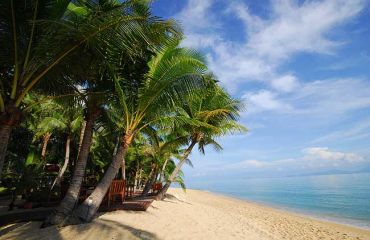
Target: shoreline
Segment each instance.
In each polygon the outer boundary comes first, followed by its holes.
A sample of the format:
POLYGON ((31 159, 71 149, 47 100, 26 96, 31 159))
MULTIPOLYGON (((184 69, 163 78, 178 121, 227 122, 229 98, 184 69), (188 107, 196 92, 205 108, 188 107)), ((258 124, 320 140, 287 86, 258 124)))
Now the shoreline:
POLYGON ((124 211, 118 211, 102 213, 90 223, 71 226, 61 228, 51 227, 40 229, 40 222, 30 222, 0 237, 0 240, 13 239, 45 240, 49 239, 72 240, 95 239, 109 239, 153 239, 164 240, 169 239, 173 240, 180 239, 227 239, 270 240, 297 239, 352 240, 370 240, 370 231, 345 225, 313 219, 302 215, 289 212, 264 205, 212 192, 188 189, 185 194, 181 189, 169 189, 170 196, 163 201, 154 201, 146 212, 124 211))
POLYGON ((299 215, 297 216, 309 218, 313 220, 321 221, 327 223, 332 223, 360 229, 370 231, 370 222, 354 219, 337 216, 330 217, 322 213, 311 213, 308 211, 298 209, 290 208, 289 207, 271 203, 254 201, 249 199, 240 197, 230 194, 220 192, 216 192, 208 190, 196 189, 189 189, 193 190, 206 192, 220 197, 232 198, 231 199, 243 201, 249 204, 254 204, 263 207, 265 207, 284 212, 288 214, 299 215), (352 224, 347 221, 359 222, 359 224, 352 224), (363 227, 360 223, 364 224, 363 227))

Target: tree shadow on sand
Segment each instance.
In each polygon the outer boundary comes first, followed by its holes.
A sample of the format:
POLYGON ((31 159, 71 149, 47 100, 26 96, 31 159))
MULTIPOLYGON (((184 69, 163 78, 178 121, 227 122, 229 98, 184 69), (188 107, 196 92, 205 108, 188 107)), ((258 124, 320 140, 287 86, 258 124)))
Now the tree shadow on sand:
POLYGON ((137 229, 127 225, 114 221, 103 219, 95 219, 92 223, 69 226, 61 228, 58 228, 54 226, 41 229, 39 227, 41 223, 37 222, 33 222, 19 228, 1 237, 0 240, 10 239, 39 240, 70 240, 80 240, 103 239, 117 239, 134 240, 138 239, 147 240, 159 240, 159 238, 154 234, 145 230, 137 229))

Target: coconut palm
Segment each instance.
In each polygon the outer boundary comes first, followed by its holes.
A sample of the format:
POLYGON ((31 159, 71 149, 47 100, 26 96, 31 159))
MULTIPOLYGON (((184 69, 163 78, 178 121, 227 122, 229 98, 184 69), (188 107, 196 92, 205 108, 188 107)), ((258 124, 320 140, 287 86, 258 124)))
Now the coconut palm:
POLYGON ((59 113, 55 112, 56 106, 55 102, 50 99, 46 101, 39 101, 45 97, 38 94, 29 94, 24 100, 30 107, 27 113, 28 129, 33 131, 34 135, 32 141, 33 143, 41 138, 42 138, 41 159, 45 161, 47 147, 53 131, 58 128, 61 127, 58 121, 50 122, 47 125, 47 119, 53 118, 52 114, 58 115, 58 117, 54 115, 54 118, 63 117, 59 113))
POLYGON ((62 133, 63 137, 65 136, 65 153, 63 165, 59 173, 52 186, 52 189, 56 183, 58 186, 62 177, 68 166, 70 155, 70 145, 73 137, 81 127, 83 120, 83 111, 81 99, 73 95, 56 98, 53 99, 35 94, 29 94, 25 100, 29 106, 27 109, 29 117, 27 118, 28 122, 28 128, 34 132, 33 142, 42 137, 43 139, 41 155, 41 159, 45 160, 46 149, 48 141, 45 141, 45 136, 49 137, 55 133, 62 133))
POLYGON ((167 136, 159 137, 154 135, 154 140, 150 141, 150 143, 145 145, 142 150, 143 151, 143 155, 152 160, 151 161, 152 168, 142 193, 142 195, 146 195, 149 192, 156 180, 158 180, 158 176, 160 177, 159 181, 161 181, 164 177, 168 161, 171 161, 173 157, 179 157, 179 147, 183 144, 184 138, 175 138, 172 136, 167 136))
POLYGON ((100 205, 112 181, 116 175, 120 167, 129 147, 136 135, 145 128, 149 126, 160 122, 160 119, 169 114, 179 101, 188 93, 204 85, 204 80, 203 76, 206 70, 203 57, 194 51, 178 47, 178 45, 172 44, 159 51, 155 57, 149 63, 149 69, 142 82, 139 86, 136 91, 132 91, 132 85, 126 83, 131 80, 120 79, 118 75, 115 79, 116 87, 123 113, 122 118, 124 129, 124 133, 120 139, 120 144, 117 152, 103 178, 99 183, 93 192, 74 212, 79 218, 89 222, 92 219, 100 205))
POLYGON ((141 66, 133 63, 141 62, 143 57, 151 56, 150 50, 154 48, 168 38, 169 33, 177 34, 176 26, 170 22, 152 18, 147 6, 140 3, 137 1, 120 3, 113 1, 99 1, 97 6, 93 0, 89 5, 83 5, 83 16, 78 15, 78 21, 85 22, 95 22, 94 15, 103 15, 107 18, 126 19, 126 23, 115 27, 113 32, 104 33, 104 45, 98 47, 91 45, 84 49, 84 55, 88 54, 90 60, 90 64, 79 72, 67 75, 67 78, 78 79, 79 85, 85 88, 86 100, 86 124, 80 150, 78 156, 71 183, 66 195, 57 209, 56 213, 45 222, 46 226, 48 223, 55 224, 61 223, 65 217, 72 211, 77 202, 80 189, 85 172, 88 157, 92 140, 95 122, 103 110, 107 109, 104 105, 108 103, 114 85, 111 79, 110 73, 116 71, 116 65, 122 66, 121 70, 131 73, 129 68, 141 66), (99 58, 96 58, 97 51, 102 53, 99 58))
POLYGON ((77 52, 87 46, 93 50, 95 56, 99 55, 105 60, 109 55, 108 50, 116 49, 118 45, 129 53, 137 51, 136 41, 149 43, 156 39, 160 36, 152 33, 161 31, 169 25, 152 18, 149 11, 141 1, 125 1, 121 3, 117 1, 103 0, 98 2, 93 0, 83 1, 57 0, 59 1, 45 0, 41 1, 35 0, 5 0, 0 2, 0 41, 2 48, 0 58, 0 177, 10 135, 12 128, 20 122, 24 105, 24 99, 26 95, 42 85, 47 86, 49 94, 64 88, 50 87, 60 83, 64 86, 66 82, 58 82, 56 76, 67 69, 73 72, 78 68, 79 64, 70 64, 85 60, 77 52), (121 39, 112 43, 111 39, 117 39, 121 39))
POLYGON ((239 112, 241 105, 239 101, 235 100, 217 85, 211 82, 207 90, 196 95, 192 95, 185 100, 182 108, 178 109, 178 113, 184 117, 197 121, 198 125, 188 124, 186 123, 179 126, 180 130, 185 132, 187 134, 189 144, 161 191, 157 195, 156 199, 163 199, 172 182, 176 179, 182 166, 187 160, 195 145, 198 144, 198 148, 202 154, 205 150, 205 146, 212 145, 216 150, 220 150, 223 148, 216 142, 215 138, 231 132, 246 130, 243 126, 239 125, 236 121, 239 115, 239 112))
POLYGON ((59 126, 62 126, 61 130, 65 133, 66 137, 65 150, 65 156, 63 164, 58 174, 53 183, 51 189, 56 185, 59 186, 64 174, 67 169, 69 163, 70 157, 70 147, 73 136, 77 134, 83 124, 83 115, 82 111, 83 109, 80 103, 77 101, 72 105, 66 106, 63 104, 58 105, 64 109, 59 109, 63 117, 58 118, 50 119, 50 123, 55 122, 59 122, 59 126))

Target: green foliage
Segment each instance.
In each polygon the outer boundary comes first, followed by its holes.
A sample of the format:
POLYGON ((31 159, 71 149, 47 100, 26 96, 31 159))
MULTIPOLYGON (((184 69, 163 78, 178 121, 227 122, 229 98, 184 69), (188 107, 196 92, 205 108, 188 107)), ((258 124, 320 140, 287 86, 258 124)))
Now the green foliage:
MULTIPOLYGON (((119 1, 112 0, 92 1, 5 0, 0 2, 0 41, 3 49, 0 54, 0 125, 10 117, 10 106, 21 111, 22 123, 13 129, 6 158, 4 184, 34 200, 41 196, 38 201, 50 197, 45 180, 52 177, 43 170, 45 163, 63 163, 67 136, 71 137, 70 163, 77 159, 82 122, 92 115, 97 114, 86 174, 96 176, 101 179, 121 143, 120 138, 127 133, 134 137, 125 159, 128 180, 132 183, 140 177, 147 180, 151 172, 155 173, 158 181, 167 181, 190 143, 195 142, 203 154, 207 145, 218 151, 223 148, 216 140, 226 134, 247 131, 237 121, 243 105, 219 86, 213 75, 208 72, 205 57, 195 50, 181 47, 182 31, 175 22, 158 18, 150 13, 150 1, 143 0, 119 1), (45 160, 39 159, 44 137, 51 134, 45 160)), ((185 190, 184 176, 181 170, 174 180, 185 190)), ((65 179, 72 175, 74 164, 69 165, 65 179)), ((190 159, 185 159, 186 164, 192 166, 190 159)))

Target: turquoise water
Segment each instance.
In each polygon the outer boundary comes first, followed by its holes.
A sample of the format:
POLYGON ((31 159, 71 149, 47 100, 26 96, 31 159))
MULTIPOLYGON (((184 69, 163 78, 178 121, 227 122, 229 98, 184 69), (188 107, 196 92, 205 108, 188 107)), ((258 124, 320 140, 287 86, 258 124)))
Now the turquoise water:
POLYGON ((317 218, 353 225, 364 228, 370 229, 370 173, 358 174, 328 175, 316 176, 272 178, 249 179, 238 181, 213 184, 204 184, 203 189, 228 195, 252 201, 271 205, 295 212, 307 214, 317 218))

